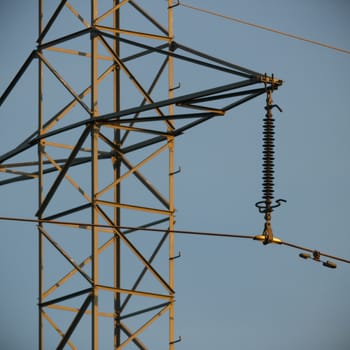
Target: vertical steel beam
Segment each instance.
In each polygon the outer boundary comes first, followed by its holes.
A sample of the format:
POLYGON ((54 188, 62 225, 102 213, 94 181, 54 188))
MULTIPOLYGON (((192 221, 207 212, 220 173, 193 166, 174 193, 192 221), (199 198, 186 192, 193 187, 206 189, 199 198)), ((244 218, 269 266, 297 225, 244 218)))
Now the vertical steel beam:
MULTIPOLYGON (((41 305, 42 301, 42 297, 44 290, 44 238, 41 230, 43 225, 44 224, 40 223, 38 229, 38 304, 39 302, 38 311, 38 345, 39 350, 44 350, 44 335, 43 314, 41 305)), ((38 133, 40 137, 43 132, 43 65, 40 59, 38 61, 38 133)), ((40 208, 43 202, 44 197, 43 195, 44 177, 43 168, 44 170, 43 157, 43 140, 41 140, 38 145, 38 207, 40 208)), ((38 0, 38 29, 39 39, 42 35, 44 25, 43 20, 43 0, 38 0)), ((41 45, 41 39, 37 44, 41 45)), ((41 220, 41 216, 37 218, 41 220)))
MULTIPOLYGON (((99 310, 98 303, 98 290, 97 286, 99 282, 99 262, 98 239, 98 226, 93 226, 91 230, 92 262, 93 297, 92 302, 92 350, 98 350, 99 346, 99 318, 98 314, 99 310)), ((93 122, 91 130, 91 150, 92 154, 91 161, 91 187, 92 209, 92 224, 97 225, 98 223, 97 196, 98 190, 98 135, 99 131, 97 126, 93 122)), ((98 116, 98 40, 93 30, 91 36, 91 114, 91 118, 93 119, 98 116)), ((91 0, 91 26, 94 27, 96 19, 98 18, 98 0, 91 0)))
MULTIPOLYGON (((168 139, 168 147, 169 153, 168 157, 169 167, 169 209, 170 213, 169 218, 169 285, 174 290, 174 235, 173 231, 175 222, 174 215, 175 210, 174 205, 174 136, 170 136, 168 139)), ((174 298, 169 307, 169 349, 174 350, 175 333, 174 335, 174 320, 175 316, 174 309, 174 298)), ((170 54, 168 60, 168 98, 170 99, 174 97, 174 81, 173 58, 170 54)), ((172 0, 168 0, 168 25, 169 47, 170 48, 173 37, 173 13, 172 0)), ((174 105, 169 105, 169 115, 174 115, 174 105)), ((169 121, 168 131, 170 131, 173 126, 173 121, 169 121)))
MULTIPOLYGON (((121 344, 121 323, 120 319, 121 305, 121 296, 118 292, 114 294, 114 348, 117 349, 121 344)), ((117 290, 121 288, 121 243, 118 235, 114 235, 114 286, 117 290)), ((113 107, 115 113, 120 111, 120 71, 115 62, 115 64, 113 75, 114 83, 114 103, 113 107)), ((121 158, 116 156, 112 158, 114 174, 114 181, 118 180, 121 175, 121 158)), ((113 23, 114 29, 120 29, 120 10, 118 7, 113 14, 113 23)), ((120 182, 118 182, 114 189, 114 203, 121 203, 121 189, 120 182)), ((121 224, 121 213, 120 207, 114 207, 114 223, 117 228, 121 224)), ((117 56, 120 56, 120 47, 119 34, 116 30, 114 44, 114 51, 117 56)), ((114 140, 115 146, 120 147, 121 139, 121 133, 119 128, 114 131, 114 140)), ((114 9, 120 2, 120 0, 113 0, 114 9)))

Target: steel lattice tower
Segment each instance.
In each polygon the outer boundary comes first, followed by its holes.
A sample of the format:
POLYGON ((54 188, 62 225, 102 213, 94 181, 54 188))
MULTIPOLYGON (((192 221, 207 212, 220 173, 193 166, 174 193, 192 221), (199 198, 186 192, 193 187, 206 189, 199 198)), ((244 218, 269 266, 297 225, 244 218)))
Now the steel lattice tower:
POLYGON ((215 117, 220 117, 233 108, 278 87, 281 81, 208 55, 175 42, 173 32, 173 1, 163 2, 125 0, 93 0, 86 2, 60 0, 56 8, 46 8, 46 0, 39 0, 39 35, 36 47, 1 97, 2 104, 30 65, 37 63, 38 77, 38 92, 37 129, 16 147, 1 156, 2 185, 33 179, 37 179, 39 203, 37 212, 39 244, 39 349, 71 349, 174 348, 177 341, 174 330, 174 227, 175 223, 174 176, 178 171, 174 163, 174 139, 188 130, 215 117), (174 64, 196 67, 187 81, 198 78, 205 82, 201 91, 193 91, 187 83, 188 91, 182 94, 174 80, 174 64), (205 80, 205 71, 216 72, 220 84, 205 80), (144 230, 153 227, 164 230, 162 234, 144 230))

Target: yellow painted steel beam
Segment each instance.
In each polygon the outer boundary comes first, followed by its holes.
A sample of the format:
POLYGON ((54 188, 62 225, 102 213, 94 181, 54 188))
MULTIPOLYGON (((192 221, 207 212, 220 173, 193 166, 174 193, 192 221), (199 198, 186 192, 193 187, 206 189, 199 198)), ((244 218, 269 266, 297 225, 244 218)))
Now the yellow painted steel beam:
MULTIPOLYGON (((136 171, 133 173, 138 179, 160 202, 161 203, 168 209, 170 208, 169 202, 160 192, 159 190, 155 188, 153 184, 143 175, 138 171, 136 171)), ((134 167, 125 156, 121 153, 119 153, 119 156, 124 165, 130 170, 134 167)))
MULTIPOLYGON (((171 288, 175 290, 175 269, 174 255, 175 239, 173 231, 175 227, 175 218, 174 214, 175 210, 174 201, 175 201, 174 180, 175 168, 174 161, 175 141, 175 137, 168 137, 169 155, 168 154, 169 182, 169 209, 171 213, 169 217, 169 246, 168 250, 169 260, 169 283, 171 288)), ((169 308, 168 326, 169 332, 169 350, 174 350, 175 332, 175 314, 174 303, 170 303, 169 308)), ((174 59, 172 55, 168 55, 168 99, 174 99, 174 59)), ((174 36, 173 25, 173 11, 172 0, 168 0, 168 32, 172 42, 174 36)), ((169 115, 174 115, 174 104, 170 104, 168 108, 169 112, 169 115)), ((173 121, 170 121, 170 124, 173 128, 173 121)))
MULTIPOLYGON (((39 305, 44 301, 43 295, 44 289, 44 237, 39 228, 44 226, 41 222, 38 225, 38 301, 39 305)), ((43 129, 44 121, 44 104, 43 100, 44 82, 44 72, 42 60, 38 60, 38 100, 37 98, 38 107, 37 132, 40 137, 44 133, 43 129)), ((38 158, 38 208, 42 205, 44 198, 44 159, 43 155, 44 147, 40 141, 37 148, 38 158)), ((38 350, 44 350, 44 318, 46 314, 43 309, 39 306, 38 314, 38 350)), ((44 25, 44 13, 43 0, 38 0, 38 35, 40 39, 43 35, 44 25)), ((42 42, 39 38, 38 45, 42 45, 42 42)), ((48 321, 54 329, 56 325, 53 325, 48 321)), ((38 219, 43 218, 39 214, 38 219)), ((72 350, 77 350, 73 348, 72 350)))
POLYGON ((174 298, 173 295, 162 294, 149 292, 142 291, 138 291, 120 288, 115 288, 110 286, 98 285, 95 287, 101 290, 117 293, 120 293, 128 295, 132 295, 150 298, 165 300, 173 301, 174 298))
MULTIPOLYGON (((99 243, 99 231, 97 227, 91 227, 92 267, 93 292, 92 307, 92 315, 91 319, 92 331, 92 336, 91 340, 92 344, 92 350, 99 350, 99 299, 98 301, 99 295, 97 287, 99 280, 99 243)), ((99 129, 94 125, 91 131, 92 162, 91 163, 91 191, 92 205, 91 220, 93 224, 99 224, 99 216, 96 201, 96 194, 98 190, 99 179, 98 181, 99 171, 98 153, 99 145, 99 129)), ((99 67, 98 60, 98 44, 97 37, 91 34, 91 108, 91 120, 99 116, 99 96, 98 71, 99 67)), ((91 0, 91 25, 93 25, 98 17, 98 0, 91 0)))
POLYGON ((67 159, 67 160, 48 191, 45 197, 36 214, 37 216, 41 216, 52 199, 52 198, 57 190, 58 186, 60 185, 66 174, 69 169, 69 168, 76 156, 79 151, 80 148, 88 136, 90 132, 90 128, 86 128, 81 135, 74 148, 67 159))
MULTIPOLYGON (((73 55, 82 56, 82 57, 91 58, 91 54, 87 52, 80 51, 58 47, 50 47, 45 50, 50 51, 62 53, 73 55)), ((100 60, 113 61, 113 58, 109 56, 103 56, 99 55, 98 58, 100 60)))
MULTIPOLYGON (((107 51, 109 51, 120 68, 128 77, 135 86, 142 96, 146 99, 148 103, 153 104, 154 102, 153 100, 142 86, 141 84, 126 66, 119 57, 115 54, 113 50, 104 38, 100 35, 98 37, 103 46, 105 47, 107 51)), ((164 116, 160 109, 161 108, 155 107, 155 110, 159 116, 164 116)), ((168 121, 165 121, 168 126, 171 125, 168 121)))
MULTIPOLYGON (((68 306, 56 304, 53 304, 48 306, 45 308, 57 310, 70 312, 75 313, 79 312, 80 309, 75 307, 68 306)), ((112 318, 116 316, 115 315, 114 313, 103 312, 99 312, 98 315, 100 317, 112 318)), ((86 310, 84 313, 84 314, 89 315, 93 314, 91 310, 86 310)))
POLYGON ((165 150, 168 148, 167 144, 165 144, 158 149, 150 155, 141 161, 131 169, 115 180, 109 185, 104 188, 97 193, 96 196, 99 197, 101 196, 110 190, 116 185, 121 182, 130 175, 132 174, 144 165, 156 157, 165 150))
MULTIPOLYGON (((66 105, 61 111, 51 118, 49 122, 45 124, 45 126, 42 133, 44 134, 46 133, 56 125, 56 123, 60 121, 64 117, 77 105, 78 101, 74 99, 66 105)), ((116 65, 112 64, 98 77, 98 83, 99 83, 105 79, 110 73, 114 71, 116 65)), ((90 85, 79 94, 80 98, 83 98, 87 96, 91 91, 91 85, 90 85)))
POLYGON ((65 6, 79 19, 86 28, 90 27, 90 23, 84 19, 76 9, 67 1, 66 0, 65 6))
MULTIPOLYGON (((46 308, 57 310, 70 312, 75 313, 79 312, 79 308, 69 307, 70 306, 55 305, 51 305, 46 308)), ((64 334, 54 322, 48 315, 48 314, 43 311, 43 315, 45 318, 61 337, 65 336, 64 335, 64 334)), ((132 337, 132 331, 123 323, 122 322, 120 326, 125 333, 128 337, 132 337)), ((115 313, 100 312, 98 313, 99 317, 110 318, 115 318, 115 313)), ((141 343, 139 339, 138 338, 134 336, 132 340, 133 341, 139 346, 141 345, 141 348, 145 350, 147 349, 145 345, 141 343)), ((78 350, 71 341, 66 342, 71 348, 73 350, 78 350)), ((87 310, 83 313, 86 315, 90 315, 92 314, 91 310, 87 310)))
MULTIPOLYGON (((134 338, 133 341, 137 347, 141 350, 148 350, 148 349, 138 338, 134 338)), ((121 330, 129 337, 132 335, 132 331, 123 323, 121 323, 120 326, 121 330)), ((117 344, 118 346, 121 344, 117 344)))
POLYGON ((156 214, 165 215, 169 215, 172 213, 168 210, 164 210, 155 208, 140 206, 133 205, 120 203, 116 203, 102 200, 98 200, 97 203, 98 204, 106 206, 110 206, 114 207, 127 209, 131 210, 147 212, 156 214))
MULTIPOLYGON (((41 311, 42 315, 48 322, 55 331, 62 337, 64 336, 64 333, 52 319, 45 311, 41 311)), ((72 350, 78 350, 78 348, 74 345, 72 341, 68 340, 67 344, 69 345, 72 350)), ((78 309, 77 310, 78 312, 78 309)))
MULTIPOLYGON (((66 173, 65 172, 64 176, 78 192, 86 199, 88 203, 91 203, 92 201, 91 197, 90 197, 86 191, 82 189, 80 185, 69 175, 66 173)), ((47 152, 42 153, 59 172, 63 171, 62 170, 62 168, 52 157, 51 158, 47 152)))
MULTIPOLYGON (((148 261, 151 265, 157 256, 162 247, 167 240, 168 236, 167 232, 163 234, 163 235, 159 242, 153 251, 148 261)), ((148 270, 145 266, 138 276, 132 286, 132 290, 136 290, 143 279, 147 271, 148 270)), ((124 312, 123 311, 129 303, 132 296, 133 295, 128 295, 123 301, 120 308, 120 312, 124 312)))
MULTIPOLYGON (((122 250, 120 238, 116 235, 113 236, 113 288, 120 288, 122 284, 122 261, 121 254, 122 250)), ((113 322, 114 331, 113 344, 114 348, 117 348, 121 342, 121 313, 120 309, 121 301, 121 294, 117 292, 113 294, 114 300, 114 310, 115 316, 113 322)), ((121 108, 121 87, 120 70, 116 68, 113 73, 113 111, 116 113, 120 112, 121 108)), ((119 178, 121 173, 121 164, 120 159, 115 155, 111 157, 113 165, 113 178, 114 180, 119 178)), ((113 145, 110 145, 111 149, 113 150, 121 144, 121 130, 116 129, 113 134, 113 145)), ((120 45, 119 34, 116 32, 113 42, 113 50, 119 57, 120 53, 120 45)), ((121 200, 121 185, 117 184, 114 188, 113 197, 114 202, 119 203, 121 200)), ((114 224, 118 226, 121 222, 121 212, 120 208, 114 208, 113 213, 114 224)), ((113 24, 114 28, 120 28, 120 12, 118 8, 113 13, 113 24)), ((120 0, 113 0, 113 5, 116 6, 120 5, 120 0)))
POLYGON ((100 22, 104 19, 110 15, 114 13, 118 10, 124 5, 130 1, 131 0, 123 0, 119 3, 118 3, 110 9, 103 14, 98 17, 94 19, 93 24, 95 24, 95 25, 99 22, 100 22))
MULTIPOLYGON (((57 222, 56 221, 57 225, 62 226, 69 228, 73 228, 85 230, 89 231, 93 225, 85 223, 64 222, 63 222, 57 222)), ((100 227, 99 232, 109 233, 110 234, 114 233, 114 232, 113 228, 106 228, 107 224, 105 227, 100 227)), ((50 220, 50 222, 55 222, 52 220, 50 220)))
POLYGON ((6 167, 0 167, 0 172, 12 174, 25 176, 29 178, 38 178, 38 175, 34 173, 23 172, 23 171, 7 169, 6 167))
POLYGON ((140 37, 149 39, 160 40, 170 42, 171 38, 167 36, 153 34, 151 33, 147 33, 134 31, 122 29, 116 29, 109 27, 97 25, 96 28, 102 32, 104 31, 121 34, 129 35, 135 37, 140 37))
POLYGON ((87 273, 82 270, 81 268, 74 260, 58 243, 45 231, 43 227, 39 226, 40 231, 45 237, 65 259, 73 266, 75 270, 76 270, 90 283, 92 282, 90 278, 87 273))
POLYGON ((87 112, 90 116, 91 111, 89 108, 83 101, 80 97, 68 83, 63 78, 55 69, 52 65, 44 56, 41 52, 36 53, 40 59, 56 78, 65 88, 75 99, 87 112))
MULTIPOLYGON (((153 129, 137 128, 139 127, 127 126, 121 125, 120 123, 116 122, 112 122, 104 123, 104 122, 100 124, 106 127, 117 129, 120 130, 124 130, 141 133, 147 134, 156 135, 166 136, 171 135, 171 130, 170 132, 166 132, 153 129)), ((156 118, 154 118, 155 120, 156 122, 156 118)))
POLYGON ((137 337, 146 329, 152 324, 167 311, 168 311, 169 307, 169 305, 167 305, 160 311, 155 315, 148 321, 136 331, 131 335, 130 335, 128 339, 123 342, 117 349, 117 350, 121 350, 137 337))
MULTIPOLYGON (((130 250, 141 262, 151 273, 155 278, 170 294, 174 294, 175 292, 174 291, 164 279, 153 267, 130 241, 126 237, 121 231, 116 228, 118 227, 113 227, 115 228, 115 232, 121 239, 130 250)), ((108 216, 101 208, 102 207, 97 206, 99 212, 104 219, 108 223, 112 226, 113 222, 108 216)))
MULTIPOLYGON (((133 173, 138 180, 161 202, 166 208, 169 208, 169 203, 167 199, 162 195, 158 189, 156 189, 154 185, 142 174, 138 171, 137 170, 133 172, 133 173)), ((125 166, 130 170, 134 168, 130 161, 126 158, 124 154, 119 151, 119 153, 118 148, 116 144, 109 140, 104 134, 100 133, 100 138, 108 145, 114 150, 116 150, 118 153, 118 157, 125 166)), ((121 177, 120 176, 120 171, 119 174, 117 178, 121 177)))
MULTIPOLYGON (((48 141, 44 140, 43 139, 42 145, 46 146, 50 146, 52 147, 66 149, 73 150, 75 146, 74 145, 70 145, 53 142, 48 141)), ((87 148, 81 147, 79 151, 82 152, 92 153, 91 152, 91 148, 87 148)))
MULTIPOLYGON (((42 294, 42 298, 44 299, 46 298, 61 286, 65 283, 78 272, 77 269, 74 268, 60 279, 44 292, 42 294)), ((108 248, 113 242, 113 238, 111 238, 99 247, 98 253, 100 254, 108 248)), ((82 268, 92 262, 92 255, 91 255, 86 258, 80 263, 77 265, 81 268, 82 268)))

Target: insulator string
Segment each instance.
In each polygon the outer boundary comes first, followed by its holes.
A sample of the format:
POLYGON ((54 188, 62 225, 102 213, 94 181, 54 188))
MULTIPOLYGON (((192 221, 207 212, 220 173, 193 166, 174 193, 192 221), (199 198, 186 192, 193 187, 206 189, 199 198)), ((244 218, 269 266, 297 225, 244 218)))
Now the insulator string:
POLYGON ((273 209, 281 205, 281 202, 286 202, 285 200, 279 199, 273 204, 274 197, 275 163, 275 120, 272 113, 272 109, 276 107, 281 113, 282 111, 279 105, 273 104, 272 93, 274 88, 272 87, 266 90, 266 101, 265 110, 266 112, 263 121, 263 142, 262 161, 263 159, 262 168, 262 200, 255 204, 261 214, 263 213, 270 218, 273 209))
POLYGON ((265 202, 265 211, 270 212, 273 210, 271 204, 274 198, 274 150, 275 146, 274 141, 275 141, 274 134, 275 134, 274 130, 275 126, 274 123, 275 119, 274 119, 271 111, 272 107, 272 92, 270 89, 267 93, 266 102, 266 107, 265 105, 266 112, 263 124, 263 176, 262 191, 263 195, 262 197, 265 202))

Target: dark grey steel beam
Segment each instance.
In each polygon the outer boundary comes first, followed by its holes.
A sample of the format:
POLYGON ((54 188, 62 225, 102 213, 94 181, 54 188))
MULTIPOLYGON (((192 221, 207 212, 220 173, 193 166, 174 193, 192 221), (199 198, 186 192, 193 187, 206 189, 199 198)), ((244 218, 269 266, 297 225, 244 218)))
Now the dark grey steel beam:
POLYGON ((92 291, 92 288, 88 288, 86 289, 80 290, 80 291, 64 295, 65 296, 60 297, 41 303, 37 304, 41 307, 45 307, 62 302, 63 301, 77 297, 84 294, 89 293, 92 291))
POLYGON ((99 212, 113 229, 114 229, 115 234, 125 243, 142 262, 147 269, 149 271, 154 275, 168 292, 175 294, 175 292, 171 286, 165 280, 152 266, 132 243, 115 225, 113 221, 109 217, 101 208, 98 204, 97 207, 99 212))
MULTIPOLYGON (((113 57, 115 61, 128 76, 129 78, 137 87, 141 92, 145 99, 149 101, 150 105, 151 104, 155 103, 148 93, 134 76, 131 72, 124 64, 114 51, 107 42, 102 36, 98 36, 104 45, 113 57)), ((160 116, 164 116, 162 111, 157 107, 154 109, 156 109, 160 116)), ((173 129, 173 125, 172 124, 168 122, 169 129, 173 129)))
MULTIPOLYGON (((152 263, 154 259, 157 255, 159 251, 164 243, 168 235, 168 232, 166 232, 162 237, 157 245, 148 261, 150 265, 152 263)), ((136 290, 136 289, 142 280, 144 276, 147 271, 147 267, 144 267, 142 271, 138 277, 133 285, 131 290, 136 290)), ((132 296, 130 293, 125 299, 122 305, 121 306, 120 312, 122 312, 127 305, 129 301, 132 296)))
POLYGON ((56 350, 63 350, 69 339, 83 316, 85 312, 89 306, 92 300, 92 294, 89 294, 81 306, 78 312, 67 330, 64 336, 57 347, 56 350))
POLYGON ((142 8, 138 5, 132 0, 130 0, 129 3, 131 5, 146 18, 162 32, 166 35, 168 36, 169 35, 167 30, 157 21, 142 8))
POLYGON ((264 93, 268 89, 264 88, 258 88, 256 89, 252 89, 241 91, 224 94, 210 96, 208 97, 199 98, 186 102, 191 104, 219 100, 241 96, 254 94, 260 92, 264 93))
MULTIPOLYGON (((164 198, 149 182, 140 172, 136 170, 136 171, 133 172, 134 176, 154 195, 165 207, 165 208, 169 209, 169 201, 164 198)), ((122 154, 121 156, 121 160, 126 167, 130 170, 132 169, 132 166, 122 154)))
POLYGON ((91 208, 91 203, 87 203, 70 209, 68 210, 62 211, 53 215, 42 218, 45 220, 54 220, 58 218, 72 214, 83 210, 91 208))
POLYGON ((52 185, 50 189, 46 195, 36 214, 36 216, 40 217, 43 213, 52 198, 56 191, 59 185, 63 179, 69 168, 72 162, 76 156, 78 152, 79 152, 82 145, 85 141, 87 137, 90 133, 90 127, 86 127, 68 158, 66 163, 65 164, 62 168, 59 174, 52 185))
POLYGON ((23 75, 33 60, 33 59, 37 57, 37 51, 33 50, 24 63, 19 70, 2 95, 1 94, 0 101, 0 107, 16 85, 23 75))
POLYGON ((38 43, 42 41, 45 36, 52 26, 58 16, 65 5, 65 3, 68 1, 66 0, 61 0, 60 4, 59 4, 45 27, 42 31, 37 40, 38 43))
MULTIPOLYGON (((121 59, 124 63, 138 58, 142 57, 146 55, 151 54, 155 51, 154 50, 153 47, 151 51, 151 49, 141 51, 141 52, 125 57, 121 59)), ((166 43, 167 44, 163 44, 156 47, 156 49, 160 49, 161 50, 168 47, 169 45, 166 43)))
POLYGON ((121 320, 142 314, 152 311, 157 310, 164 307, 169 305, 170 304, 169 302, 165 302, 148 308, 131 313, 128 314, 120 317, 121 320))
POLYGON ((240 99, 240 100, 235 102, 228 105, 223 108, 226 112, 227 111, 236 107, 242 104, 259 96, 265 93, 265 89, 264 91, 257 92, 244 98, 240 99))
POLYGON ((169 221, 169 218, 165 218, 154 221, 151 222, 140 226, 138 226, 134 228, 125 230, 126 231, 122 231, 123 234, 130 234, 134 232, 136 232, 143 229, 147 229, 147 228, 155 226, 163 223, 169 221))
MULTIPOLYGON (((150 350, 137 338, 135 338, 132 340, 135 345, 141 350, 150 350)), ((125 334, 126 334, 128 338, 132 336, 132 332, 122 323, 120 323, 120 327, 125 334)))
POLYGON ((45 231, 43 227, 39 226, 40 231, 45 237, 55 248, 80 274, 91 284, 93 284, 93 282, 88 274, 84 272, 74 260, 70 257, 54 239, 45 231))
POLYGON ((86 110, 88 114, 91 114, 91 111, 87 105, 81 100, 79 96, 72 88, 63 78, 46 59, 41 53, 37 53, 37 54, 40 59, 51 72, 56 78, 66 89, 82 107, 86 110))
MULTIPOLYGON (((154 89, 163 73, 166 67, 168 62, 168 58, 165 58, 156 75, 147 91, 147 92, 150 96, 154 89)), ((127 130, 120 141, 121 146, 125 141, 128 136, 129 132, 127 130)), ((145 105, 147 101, 146 98, 144 98, 140 105, 141 106, 145 105)), ((134 119, 137 119, 138 118, 140 113, 136 113, 134 117, 134 119)), ((130 122, 131 127, 134 123, 135 122, 130 122)))
MULTIPOLYGON (((197 92, 179 96, 174 98, 148 104, 141 106, 131 108, 114 113, 110 113, 94 118, 93 121, 89 118, 52 131, 42 135, 32 140, 25 144, 22 144, 13 150, 6 153, 0 157, 0 164, 12 157, 24 151, 37 144, 39 140, 53 136, 72 129, 87 125, 93 122, 99 122, 108 121, 130 115, 162 107, 168 106, 172 104, 179 104, 209 95, 213 95, 232 90, 260 83, 260 82, 254 79, 248 79, 242 81, 224 85, 214 88, 204 90, 197 92)), ((175 119, 171 116, 166 116, 167 120, 175 119)), ((225 107, 227 110, 234 107, 229 108, 225 107)))
POLYGON ((87 28, 73 33, 48 42, 42 44, 37 46, 37 49, 38 51, 46 49, 50 47, 55 46, 62 43, 76 38, 92 32, 93 31, 91 28, 87 28))
MULTIPOLYGON (((232 63, 215 57, 204 53, 200 51, 188 47, 179 43, 176 43, 178 47, 179 48, 194 55, 198 56, 211 61, 219 64, 233 69, 236 71, 240 71, 244 73, 248 74, 248 76, 257 76, 262 75, 259 73, 249 69, 232 63)), ((242 75, 245 76, 247 75, 242 75)))
MULTIPOLYGON (((150 184, 138 170, 134 171, 133 170, 133 175, 155 196, 168 210, 169 208, 169 202, 150 184)), ((118 153, 119 158, 130 171, 133 167, 124 156, 123 154, 114 143, 107 138, 107 137, 103 136, 103 140, 113 149, 114 149, 116 154, 118 153)), ((102 136, 101 133, 100 136, 102 136)))
MULTIPOLYGON (((225 72, 231 74, 242 77, 249 78, 253 78, 258 76, 254 74, 250 74, 235 70, 231 68, 221 66, 206 62, 186 56, 174 53, 173 51, 166 50, 162 50, 157 48, 127 39, 123 38, 120 38, 120 41, 134 46, 142 48, 146 50, 150 50, 157 53, 168 56, 171 56, 177 59, 199 65, 219 71, 225 72)), ((97 31, 101 36, 113 38, 113 35, 102 31, 97 31)), ((177 43, 173 42, 174 50, 177 48, 177 43)), ((259 78, 262 74, 258 74, 259 78)))

